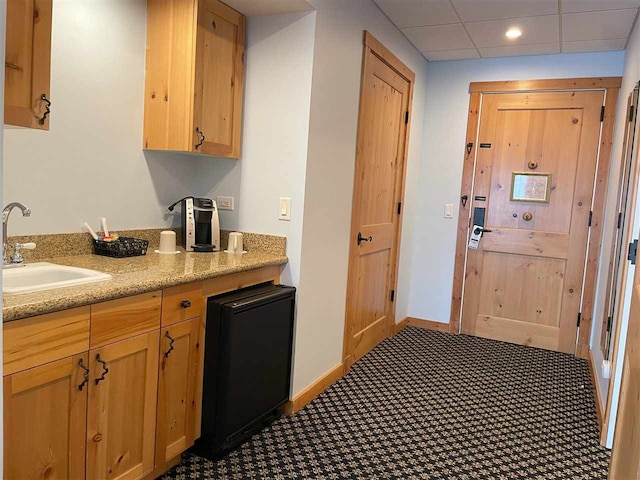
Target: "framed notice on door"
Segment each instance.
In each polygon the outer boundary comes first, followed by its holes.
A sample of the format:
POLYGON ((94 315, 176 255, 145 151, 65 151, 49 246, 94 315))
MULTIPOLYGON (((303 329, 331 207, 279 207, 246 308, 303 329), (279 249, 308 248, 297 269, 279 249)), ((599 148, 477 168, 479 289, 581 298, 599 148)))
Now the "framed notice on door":
POLYGON ((511 199, 513 201, 533 202, 542 203, 548 203, 549 199, 551 183, 551 173, 512 172, 511 199))

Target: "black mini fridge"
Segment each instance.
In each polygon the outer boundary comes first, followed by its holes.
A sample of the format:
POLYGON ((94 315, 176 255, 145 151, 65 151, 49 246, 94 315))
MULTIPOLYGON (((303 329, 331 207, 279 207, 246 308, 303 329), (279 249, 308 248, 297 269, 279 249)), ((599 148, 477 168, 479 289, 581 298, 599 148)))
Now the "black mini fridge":
POLYGON ((210 459, 217 459, 263 428, 279 415, 279 409, 289 398, 291 370, 295 297, 295 287, 269 284, 210 298, 207 307, 201 438, 196 441, 193 452, 210 459))

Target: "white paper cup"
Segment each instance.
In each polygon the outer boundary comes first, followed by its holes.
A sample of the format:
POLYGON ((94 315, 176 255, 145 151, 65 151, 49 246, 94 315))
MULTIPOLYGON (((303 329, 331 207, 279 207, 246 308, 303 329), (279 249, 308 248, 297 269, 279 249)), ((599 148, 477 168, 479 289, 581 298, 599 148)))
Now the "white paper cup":
POLYGON ((162 231, 160 234, 160 238, 159 253, 174 253, 176 250, 176 233, 173 231, 162 231))
POLYGON ((228 247, 227 249, 229 253, 237 254, 242 253, 243 249, 243 237, 242 233, 236 232, 231 232, 229 235, 228 247))

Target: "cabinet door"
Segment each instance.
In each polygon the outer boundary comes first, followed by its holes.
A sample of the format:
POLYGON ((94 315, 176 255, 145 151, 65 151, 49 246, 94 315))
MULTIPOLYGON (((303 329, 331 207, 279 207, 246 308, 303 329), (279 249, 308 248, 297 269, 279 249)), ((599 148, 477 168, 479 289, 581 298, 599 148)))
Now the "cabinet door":
POLYGON ((85 479, 85 444, 88 374, 85 382, 89 356, 85 353, 49 363, 4 377, 4 479, 85 479))
POLYGON ((198 371, 200 342, 199 338, 200 330, 200 317, 163 328, 161 332, 159 359, 158 405, 156 451, 156 467, 172 459, 192 445, 194 441, 196 404, 194 395, 196 375, 198 371))
POLYGON ((209 155, 240 158, 240 139, 242 108, 244 51, 245 37, 245 17, 217 0, 199 0, 196 48, 194 105, 194 146, 193 151, 209 155))
POLYGON ((49 120, 47 104, 50 97, 51 32, 52 10, 52 0, 11 0, 6 3, 6 47, 5 70, 5 124, 48 130, 49 120))
POLYGON ((155 424, 156 413, 159 331, 155 331, 89 351, 91 375, 87 421, 87 479, 137 479, 152 471, 154 466, 155 424))

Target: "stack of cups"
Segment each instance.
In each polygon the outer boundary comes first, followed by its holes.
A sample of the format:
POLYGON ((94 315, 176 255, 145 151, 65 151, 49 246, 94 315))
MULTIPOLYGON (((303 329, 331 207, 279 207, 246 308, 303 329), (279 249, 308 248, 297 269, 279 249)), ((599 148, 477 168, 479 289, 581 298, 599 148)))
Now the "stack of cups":
POLYGON ((176 247, 176 233, 173 231, 162 231, 160 234, 160 243, 159 250, 156 250, 156 253, 165 254, 175 254, 179 252, 176 247))
POLYGON ((243 237, 242 233, 236 232, 231 232, 229 235, 229 239, 228 244, 227 253, 238 254, 243 253, 243 237))

